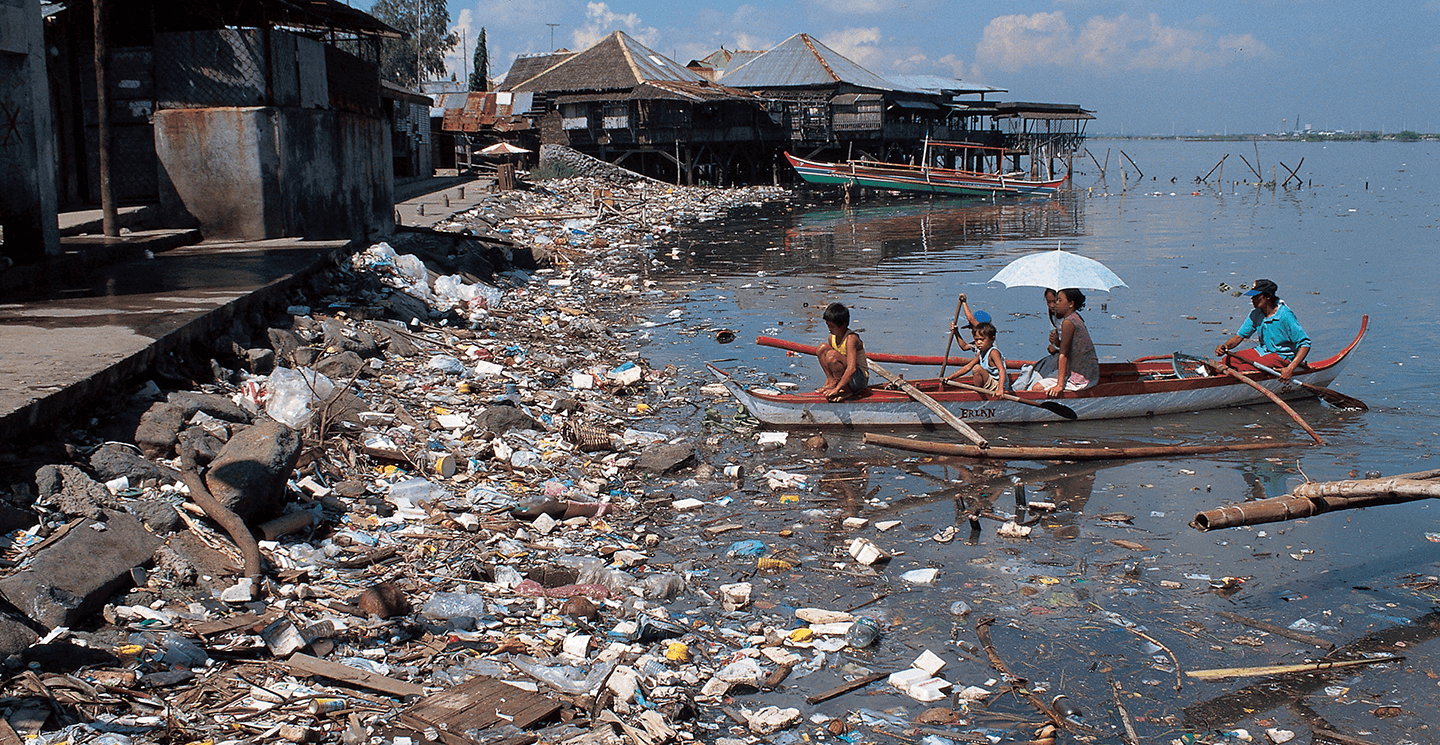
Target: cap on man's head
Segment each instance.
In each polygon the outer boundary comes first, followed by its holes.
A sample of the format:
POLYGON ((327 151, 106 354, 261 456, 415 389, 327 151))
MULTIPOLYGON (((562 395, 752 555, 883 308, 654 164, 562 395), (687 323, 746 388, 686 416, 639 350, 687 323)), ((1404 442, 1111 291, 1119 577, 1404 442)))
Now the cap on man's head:
MULTIPOLYGON (((975 325, 982 323, 990 323, 992 319, 989 313, 982 310, 980 311, 974 311, 973 314, 975 321, 975 325)), ((967 327, 973 328, 973 325, 967 325, 967 327)))
POLYGON ((1265 294, 1273 297, 1277 295, 1278 287, 1275 282, 1268 279, 1259 279, 1254 282, 1252 289, 1244 293, 1247 296, 1253 296, 1265 294))

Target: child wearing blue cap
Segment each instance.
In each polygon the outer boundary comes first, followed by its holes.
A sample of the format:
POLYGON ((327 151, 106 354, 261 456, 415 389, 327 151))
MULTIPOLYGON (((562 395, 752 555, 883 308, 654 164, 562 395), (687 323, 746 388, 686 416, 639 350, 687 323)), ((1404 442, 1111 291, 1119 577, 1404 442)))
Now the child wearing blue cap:
MULTIPOLYGON (((992 323, 991 315, 984 311, 972 311, 968 304, 966 295, 962 293, 959 297, 960 303, 968 322, 964 328, 971 329, 973 337, 976 328, 980 323, 992 323)), ((952 323, 950 332, 959 345, 960 349, 964 351, 969 351, 975 348, 974 344, 961 337, 958 326, 952 323)))

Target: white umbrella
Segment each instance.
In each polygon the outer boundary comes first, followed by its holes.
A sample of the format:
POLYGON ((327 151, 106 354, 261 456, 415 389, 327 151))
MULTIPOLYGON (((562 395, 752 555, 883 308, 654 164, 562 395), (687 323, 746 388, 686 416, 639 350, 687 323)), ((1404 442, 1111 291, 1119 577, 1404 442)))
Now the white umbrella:
POLYGON ((1008 287, 1035 286, 1058 290, 1067 288, 1108 290, 1116 286, 1127 286, 1118 276, 1098 261, 1062 250, 1058 248, 1053 251, 1045 251, 1025 256, 1015 260, 997 273, 990 281, 1003 283, 1008 287))
POLYGON ((532 152, 531 150, 512 145, 506 142, 500 142, 484 148, 479 153, 483 155, 500 155, 519 154, 532 152))

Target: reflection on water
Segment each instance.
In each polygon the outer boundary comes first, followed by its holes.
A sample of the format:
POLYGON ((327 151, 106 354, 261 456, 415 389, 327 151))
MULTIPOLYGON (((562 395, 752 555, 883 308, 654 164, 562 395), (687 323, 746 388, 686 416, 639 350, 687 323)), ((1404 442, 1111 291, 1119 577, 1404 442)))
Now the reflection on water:
MULTIPOLYGON (((818 343, 824 333, 817 314, 829 301, 845 301, 870 350, 940 354, 959 292, 995 316, 1007 358, 1041 357, 1048 330, 1035 288, 1005 289, 987 280, 1015 256, 1057 246, 1101 260, 1130 286, 1092 295, 1085 317, 1104 360, 1209 349, 1234 331, 1250 307, 1236 288, 1261 276, 1275 279, 1324 357, 1352 339, 1362 313, 1372 317, 1369 335, 1333 387, 1367 401, 1369 413, 1343 412, 1312 399, 1295 405, 1329 445, 1183 459, 1105 463, 996 463, 916 457, 863 447, 856 432, 830 432, 827 456, 752 453, 738 445, 753 473, 779 458, 811 458, 823 475, 811 497, 825 511, 804 517, 818 529, 793 536, 821 555, 844 556, 843 543, 860 534, 902 552, 875 580, 891 582, 890 610, 930 629, 956 598, 1011 620, 1013 628, 996 627, 996 643, 1028 660, 1033 678, 1097 703, 1111 696, 1091 654, 1100 653, 1123 685, 1155 701, 1141 732, 1147 742, 1187 720, 1218 728, 1266 716, 1303 733, 1306 710, 1355 729, 1391 726, 1376 741, 1398 741, 1408 724, 1357 714, 1354 697, 1325 693, 1342 675, 1268 699, 1237 683, 1190 686, 1176 695, 1165 688, 1168 661, 1152 659, 1132 635, 1095 620, 1111 612, 1145 625, 1174 648, 1186 669, 1281 662, 1309 651, 1272 637, 1256 648, 1232 641, 1243 631, 1210 615, 1223 608, 1286 626, 1307 618, 1340 644, 1425 616, 1435 601, 1410 581, 1436 574, 1433 506, 1415 503, 1202 535, 1185 524, 1202 508, 1287 493, 1301 479, 1336 480, 1373 470, 1389 475, 1433 467, 1440 401, 1433 349, 1440 348, 1440 297, 1432 288, 1440 173, 1412 165, 1436 160, 1440 144, 1261 144, 1263 162, 1305 162, 1306 189, 1259 189, 1230 181, 1195 184, 1235 143, 1126 142, 1126 153, 1157 177, 1139 184, 1081 174, 1063 199, 1008 203, 885 198, 850 209, 814 203, 702 224, 662 246, 660 280, 686 321, 653 331, 647 358, 697 372, 700 361, 723 359, 746 380, 776 379, 814 388, 819 371, 811 357, 791 357, 747 343, 762 334, 818 343), (1052 515, 1028 514, 1036 529, 1026 541, 1000 539, 991 520, 970 542, 967 515, 980 508, 1013 515, 1012 477, 1060 509, 1052 515), (935 588, 900 588, 899 573, 926 565, 943 568, 942 583, 935 588), (703 329, 733 328, 737 342, 720 346, 703 329), (871 520, 859 533, 842 528, 847 515, 871 520), (960 531, 948 544, 931 539, 949 525, 960 531), (882 534, 872 528, 882 519, 902 524, 882 534)), ((983 428, 991 442, 1041 445, 1306 439, 1286 416, 1266 404, 1146 419, 983 428)), ((1416 671, 1440 662, 1424 634, 1412 639, 1407 668, 1351 672, 1344 686, 1417 692, 1416 709, 1435 707, 1437 688, 1416 671)), ((916 643, 943 650, 948 639, 921 636, 896 646, 894 664, 907 665, 916 643)), ((989 673, 982 665, 955 670, 952 679, 973 683, 989 673)), ((903 434, 954 442, 959 437, 933 429, 903 434)), ((826 588, 803 588, 825 603, 835 596, 826 588)))

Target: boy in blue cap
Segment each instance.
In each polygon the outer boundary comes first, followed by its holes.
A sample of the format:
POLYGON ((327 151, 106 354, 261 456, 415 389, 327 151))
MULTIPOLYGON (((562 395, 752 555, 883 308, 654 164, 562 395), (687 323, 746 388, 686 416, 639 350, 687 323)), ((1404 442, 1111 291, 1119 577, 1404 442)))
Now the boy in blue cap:
MULTIPOLYGON (((966 295, 962 293, 958 297, 968 322, 965 328, 971 329, 973 338, 976 328, 982 323, 992 323, 992 317, 985 311, 972 311, 968 305, 966 295)), ((950 332, 957 342, 961 350, 969 351, 975 348, 973 341, 968 342, 960 335, 958 326, 952 323, 950 332)))
POLYGON ((1311 345, 1310 340, 1295 315, 1283 301, 1277 298, 1278 286, 1270 279, 1258 279, 1245 295, 1250 296, 1254 308, 1235 335, 1215 348, 1216 355, 1228 357, 1227 362, 1239 361, 1239 369, 1254 370, 1247 362, 1256 362, 1276 370, 1282 380, 1290 380, 1296 371, 1302 370, 1311 345), (1258 331, 1259 335, 1254 348, 1235 352, 1229 351, 1258 331))

